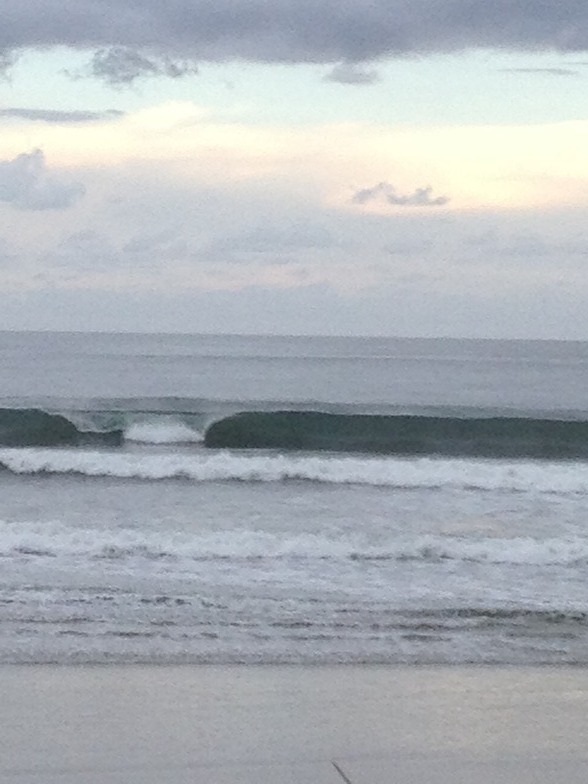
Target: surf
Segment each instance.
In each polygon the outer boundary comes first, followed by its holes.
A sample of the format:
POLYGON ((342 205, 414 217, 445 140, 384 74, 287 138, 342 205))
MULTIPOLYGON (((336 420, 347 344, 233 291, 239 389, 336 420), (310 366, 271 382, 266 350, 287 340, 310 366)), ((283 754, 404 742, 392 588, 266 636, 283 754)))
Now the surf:
POLYGON ((588 421, 578 421, 501 416, 469 418, 408 415, 377 415, 361 414, 351 415, 304 411, 253 411, 235 414, 215 422, 206 430, 204 444, 210 448, 269 449, 377 453, 404 455, 428 455, 485 457, 576 458, 588 459, 588 421))
POLYGON ((16 447, 39 446, 83 446, 91 444, 101 444, 111 446, 119 446, 123 441, 123 432, 117 429, 104 431, 82 430, 66 417, 60 414, 46 412, 41 409, 0 409, 0 444, 4 446, 16 447))
POLYGON ((0 449, 0 467, 16 475, 74 475, 86 477, 125 479, 141 481, 172 480, 195 482, 241 482, 248 483, 304 482, 335 485, 360 485, 405 490, 425 489, 437 490, 450 488, 469 491, 496 491, 588 495, 588 477, 585 463, 575 462, 498 459, 353 455, 274 453, 191 450, 168 452, 132 452, 90 449, 39 448, 0 449))

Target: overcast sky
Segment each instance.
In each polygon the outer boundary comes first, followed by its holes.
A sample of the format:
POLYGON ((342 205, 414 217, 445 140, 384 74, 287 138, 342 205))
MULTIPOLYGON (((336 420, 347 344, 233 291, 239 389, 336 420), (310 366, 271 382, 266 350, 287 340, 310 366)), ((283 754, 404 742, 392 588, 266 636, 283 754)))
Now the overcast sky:
POLYGON ((159 0, 0 0, 0 329, 112 330, 588 339, 588 2, 579 0, 159 0))

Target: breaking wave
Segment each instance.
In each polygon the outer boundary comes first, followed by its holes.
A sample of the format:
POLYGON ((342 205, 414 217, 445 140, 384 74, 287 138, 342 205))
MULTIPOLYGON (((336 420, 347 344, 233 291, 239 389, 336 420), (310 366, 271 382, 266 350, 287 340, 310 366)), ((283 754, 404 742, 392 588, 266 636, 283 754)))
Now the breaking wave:
POLYGON ((514 492, 588 494, 588 475, 585 464, 566 462, 500 460, 429 457, 420 458, 321 454, 314 455, 218 451, 206 451, 163 453, 133 453, 118 451, 19 448, 15 449, 0 449, 0 465, 6 470, 18 475, 52 474, 76 474, 91 477, 107 477, 142 480, 158 480, 175 479, 197 482, 233 481, 246 482, 270 482, 301 481, 331 484, 352 484, 403 489, 424 489, 451 488, 479 491, 504 490, 514 492))
MULTIPOLYGON (((584 420, 488 415, 453 416, 440 414, 376 413, 360 413, 352 410, 337 413, 312 410, 259 410, 239 413, 213 412, 205 401, 199 401, 202 409, 199 413, 193 406, 188 411, 124 409, 66 410, 53 412, 32 408, 0 408, 0 446, 18 447, 87 446, 121 446, 125 441, 150 445, 200 445, 217 449, 276 449, 284 451, 326 451, 342 453, 387 454, 391 455, 555 459, 588 459, 588 421, 584 420)), ((142 401, 126 401, 130 405, 137 405, 142 401)))
POLYGON ((60 445, 75 446, 80 446, 92 444, 100 444, 112 446, 121 444, 123 439, 122 431, 117 429, 101 431, 97 430, 85 430, 78 427, 71 421, 63 415, 50 413, 35 409, 0 409, 0 444, 6 446, 56 446, 60 445))
POLYGON ((148 421, 141 421, 131 424, 125 429, 124 436, 125 440, 138 443, 159 445, 168 444, 180 444, 201 443, 204 439, 203 433, 192 428, 180 421, 165 418, 161 420, 148 421))
POLYGON ((428 535, 392 539, 375 544, 366 542, 360 534, 331 535, 306 533, 283 535, 260 530, 228 530, 209 532, 162 532, 136 529, 90 530, 69 527, 59 522, 30 523, 0 521, 0 557, 50 558, 73 557, 113 560, 133 558, 153 560, 171 559, 248 561, 254 559, 293 559, 367 561, 417 561, 435 563, 460 561, 474 563, 543 566, 554 565, 567 566, 588 564, 588 539, 574 537, 541 540, 528 537, 498 538, 452 538, 428 535))

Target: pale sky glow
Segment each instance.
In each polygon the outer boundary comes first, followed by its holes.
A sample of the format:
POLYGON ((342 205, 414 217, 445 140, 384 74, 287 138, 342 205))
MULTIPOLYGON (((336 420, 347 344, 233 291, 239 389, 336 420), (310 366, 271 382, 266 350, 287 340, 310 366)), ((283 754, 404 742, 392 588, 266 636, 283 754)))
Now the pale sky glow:
MULTIPOLYGON (((194 32, 194 44, 168 11, 145 0, 121 0, 96 28, 94 0, 83 0, 89 14, 81 21, 68 17, 65 4, 52 0, 48 13, 62 32, 50 47, 44 27, 34 25, 36 2, 25 0, 21 16, 0 38, 0 49, 11 62, 0 87, 0 329, 68 329, 474 336, 588 339, 588 235, 585 227, 588 204, 588 59, 581 31, 588 19, 560 18, 561 3, 513 5, 512 27, 495 24, 479 0, 479 20, 458 31, 462 0, 445 0, 446 11, 431 19, 445 50, 434 51, 432 28, 407 15, 403 52, 388 11, 406 0, 370 4, 363 37, 355 39, 353 14, 367 7, 362 0, 347 5, 350 17, 318 37, 300 17, 296 34, 284 27, 281 49, 274 43, 290 0, 263 5, 274 32, 269 38, 249 3, 218 4, 218 14, 227 36, 217 39, 215 29, 194 32), (140 34, 119 26, 118 9, 126 10, 154 44, 144 45, 140 34), (371 38, 374 56, 362 51, 371 38), (362 52, 346 61, 344 52, 362 52)), ((178 4, 197 20, 204 0, 183 0, 178 4)), ((316 14, 329 3, 316 0, 316 14)))

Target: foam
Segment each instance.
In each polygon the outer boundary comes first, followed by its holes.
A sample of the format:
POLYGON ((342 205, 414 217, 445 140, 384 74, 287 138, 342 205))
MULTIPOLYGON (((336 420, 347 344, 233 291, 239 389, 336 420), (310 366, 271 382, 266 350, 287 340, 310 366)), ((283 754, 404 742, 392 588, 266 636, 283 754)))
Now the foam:
POLYGON ((417 561, 437 563, 448 561, 539 566, 548 565, 570 566, 588 564, 588 539, 576 537, 558 537, 542 540, 526 537, 500 538, 453 538, 431 535, 395 538, 375 544, 366 542, 361 533, 342 535, 336 532, 330 535, 305 532, 287 535, 258 530, 233 529, 197 533, 146 531, 134 528, 110 530, 73 528, 56 521, 43 523, 0 521, 0 557, 55 558, 71 557, 89 559, 122 560, 132 558, 144 560, 170 559, 247 561, 254 559, 382 561, 417 561))
POLYGON ((199 443, 204 440, 204 434, 189 427, 182 422, 171 420, 163 420, 136 422, 125 429, 124 436, 126 441, 139 443, 161 445, 166 444, 199 443))
POLYGON ((588 474, 585 463, 564 462, 431 458, 359 457, 326 455, 252 454, 226 451, 193 453, 157 454, 138 454, 76 449, 10 449, 0 449, 0 464, 15 474, 78 474, 94 477, 109 477, 144 480, 183 479, 197 482, 210 481, 272 482, 303 481, 332 484, 354 484, 405 489, 428 489, 451 488, 476 491, 504 490, 514 492, 576 494, 588 494, 588 474))

